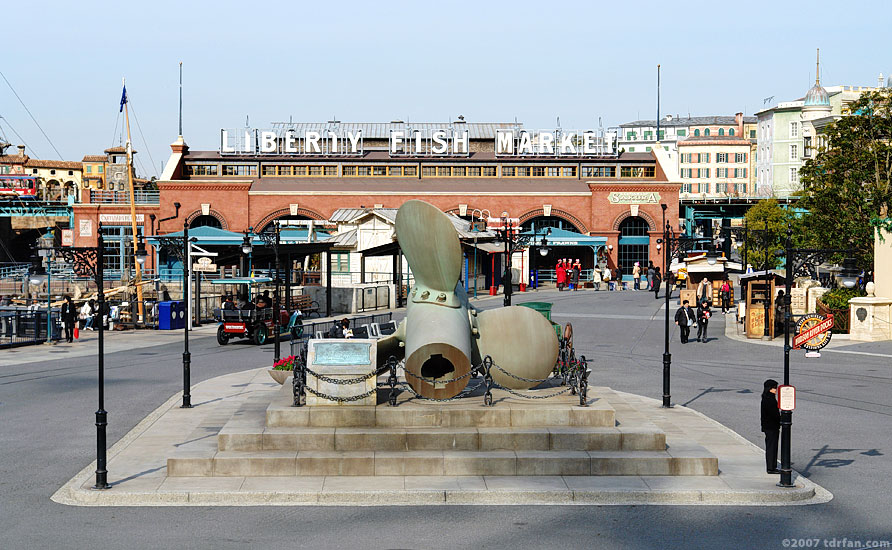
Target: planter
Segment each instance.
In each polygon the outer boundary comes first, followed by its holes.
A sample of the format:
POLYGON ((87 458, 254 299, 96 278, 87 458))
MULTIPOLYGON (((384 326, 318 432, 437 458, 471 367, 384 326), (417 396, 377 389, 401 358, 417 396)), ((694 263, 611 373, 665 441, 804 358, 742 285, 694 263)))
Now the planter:
POLYGON ((817 307, 817 313, 822 315, 833 314, 834 318, 834 325, 832 329, 832 333, 839 334, 849 334, 851 309, 832 309, 827 306, 819 299, 816 301, 817 307))
POLYGON ((268 371, 270 375, 275 381, 283 386, 287 379, 293 375, 293 371, 279 370, 269 369, 268 371))

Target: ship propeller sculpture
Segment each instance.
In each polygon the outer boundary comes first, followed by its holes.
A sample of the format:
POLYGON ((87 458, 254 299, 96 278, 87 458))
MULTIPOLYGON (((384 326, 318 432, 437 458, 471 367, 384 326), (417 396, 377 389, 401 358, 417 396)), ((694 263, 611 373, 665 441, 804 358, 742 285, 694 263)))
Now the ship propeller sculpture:
POLYGON ((461 247, 455 227, 446 215, 431 204, 418 200, 411 200, 401 205, 396 217, 396 232, 402 250, 415 277, 415 284, 409 292, 406 317, 393 335, 378 342, 379 363, 391 356, 404 357, 407 382, 417 394, 427 398, 444 399, 454 397, 467 386, 471 369, 488 355, 498 367, 491 370, 494 382, 512 389, 529 389, 548 376, 555 364, 559 348, 557 336, 551 324, 543 315, 529 308, 515 306, 479 311, 472 307, 459 280, 462 264, 461 247))

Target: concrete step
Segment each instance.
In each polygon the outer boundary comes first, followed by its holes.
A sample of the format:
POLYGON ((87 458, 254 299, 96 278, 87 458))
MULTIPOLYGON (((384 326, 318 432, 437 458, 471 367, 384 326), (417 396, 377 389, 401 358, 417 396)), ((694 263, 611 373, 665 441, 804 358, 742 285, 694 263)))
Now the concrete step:
POLYGON ((327 427, 263 427, 237 418, 225 425, 218 435, 218 450, 223 451, 416 451, 431 450, 435 451, 556 450, 578 451, 601 450, 609 451, 628 450, 664 450, 666 444, 665 433, 654 428, 598 427, 579 426, 571 427, 502 427, 490 428, 456 427, 403 428, 327 427))
POLYGON ((343 407, 333 406, 293 407, 288 404, 273 402, 266 411, 266 427, 373 427, 418 428, 441 427, 503 427, 570 426, 611 427, 615 425, 614 410, 604 401, 597 401, 585 408, 570 403, 524 404, 498 403, 492 407, 486 407, 476 403, 454 403, 449 406, 432 406, 424 404, 402 403, 395 407, 384 405, 343 407))
POLYGON ((260 451, 223 451, 175 455, 167 460, 168 475, 172 477, 195 476, 207 477, 276 476, 378 476, 389 475, 418 476, 464 476, 469 475, 512 476, 566 475, 577 476, 606 475, 688 476, 718 475, 717 458, 704 449, 687 448, 677 456, 668 451, 260 451))

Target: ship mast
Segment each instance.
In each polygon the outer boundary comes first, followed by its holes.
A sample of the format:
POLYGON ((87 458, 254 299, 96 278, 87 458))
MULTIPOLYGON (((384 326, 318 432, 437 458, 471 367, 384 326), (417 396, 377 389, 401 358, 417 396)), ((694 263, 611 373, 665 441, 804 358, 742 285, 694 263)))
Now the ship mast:
MULTIPOLYGON (((134 252, 138 249, 138 240, 135 201, 135 193, 133 179, 132 148, 128 105, 129 101, 124 101, 125 122, 127 131, 126 154, 127 152, 127 171, 129 194, 130 213, 134 252)), ((137 292, 138 306, 138 321, 144 320, 144 310, 143 295, 141 281, 141 267, 134 254, 133 259, 135 267, 135 284, 137 292)), ((126 90, 126 84, 122 77, 122 82, 126 90)))

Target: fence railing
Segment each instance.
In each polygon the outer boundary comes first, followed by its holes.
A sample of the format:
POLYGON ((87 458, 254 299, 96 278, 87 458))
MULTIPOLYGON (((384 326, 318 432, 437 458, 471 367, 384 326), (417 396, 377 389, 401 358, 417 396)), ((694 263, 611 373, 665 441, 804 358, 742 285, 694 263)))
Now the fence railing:
MULTIPOLYGON (((123 191, 90 190, 90 203, 115 204, 129 204, 130 200, 129 192, 123 191)), ((134 204, 160 204, 160 195, 159 191, 151 190, 146 191, 142 190, 138 190, 134 192, 134 204)))
MULTIPOLYGON (((4 308, 0 308, 0 348, 42 343, 47 341, 47 311, 4 308)), ((61 327, 59 317, 59 312, 54 310, 52 314, 52 339, 58 341, 61 337, 61 327)))
MULTIPOLYGON (((291 355, 296 355, 301 347, 305 344, 307 340, 315 338, 318 331, 325 337, 335 323, 340 323, 342 319, 332 319, 334 320, 309 323, 303 323, 303 333, 301 337, 296 339, 292 339, 290 343, 291 355)), ((386 323, 392 320, 392 312, 386 313, 346 317, 350 322, 350 327, 361 327, 365 325, 370 325, 374 323, 386 323)))

